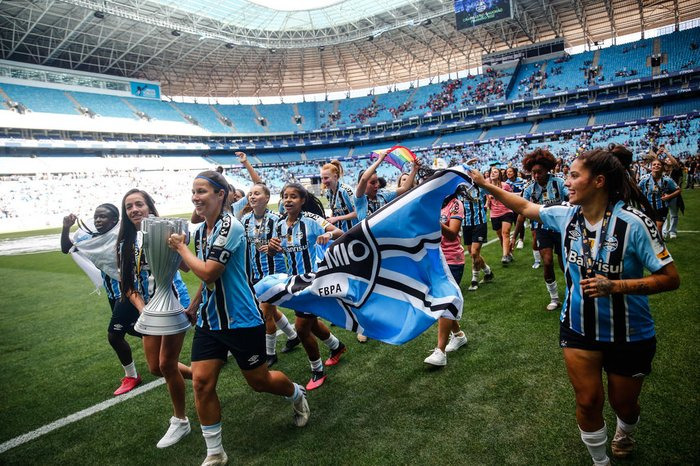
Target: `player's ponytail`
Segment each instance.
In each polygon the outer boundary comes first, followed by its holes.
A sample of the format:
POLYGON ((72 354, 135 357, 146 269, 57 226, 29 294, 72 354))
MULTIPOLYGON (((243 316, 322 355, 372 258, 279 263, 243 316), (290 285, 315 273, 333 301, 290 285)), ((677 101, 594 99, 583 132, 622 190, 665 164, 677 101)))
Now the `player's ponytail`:
POLYGON ((601 175, 605 177, 609 201, 614 203, 620 200, 642 211, 649 216, 654 214, 653 208, 634 181, 634 176, 630 168, 634 156, 625 146, 610 144, 607 150, 601 149, 595 149, 582 153, 578 158, 590 172, 594 176, 601 175))

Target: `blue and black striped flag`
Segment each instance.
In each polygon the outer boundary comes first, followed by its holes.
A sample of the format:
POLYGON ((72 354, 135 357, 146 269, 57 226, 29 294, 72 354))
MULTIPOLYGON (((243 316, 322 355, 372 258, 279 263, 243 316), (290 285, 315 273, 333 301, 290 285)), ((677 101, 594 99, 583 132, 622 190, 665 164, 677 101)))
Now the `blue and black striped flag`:
POLYGON ((462 313, 463 299, 459 284, 455 283, 440 247, 441 238, 440 211, 444 199, 453 193, 460 184, 472 184, 461 167, 437 172, 417 187, 391 202, 349 230, 328 248, 315 273, 291 276, 280 274, 268 276, 254 286, 259 300, 299 311, 312 313, 347 329, 390 344, 402 344, 418 336, 441 317, 459 319, 462 313))

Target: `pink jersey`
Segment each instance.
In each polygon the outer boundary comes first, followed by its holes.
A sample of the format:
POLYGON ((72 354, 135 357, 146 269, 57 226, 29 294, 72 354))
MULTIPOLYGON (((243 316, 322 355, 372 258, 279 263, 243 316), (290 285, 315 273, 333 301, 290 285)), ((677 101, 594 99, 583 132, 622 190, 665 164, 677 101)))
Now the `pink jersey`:
MULTIPOLYGON (((449 242, 443 234, 441 242, 441 248, 448 264, 455 265, 459 265, 464 264, 464 251, 460 235, 457 236, 455 240, 449 242)), ((449 224, 449 219, 458 219, 460 222, 460 232, 461 230, 461 223, 465 215, 463 203, 455 198, 441 209, 440 222, 445 225, 449 224)))
MULTIPOLYGON (((508 213, 514 212, 499 201, 493 197, 489 196, 489 200, 487 202, 487 206, 490 210, 490 218, 497 218, 502 216, 508 213)), ((511 186, 507 183, 501 183, 501 188, 506 191, 512 192, 511 186)))

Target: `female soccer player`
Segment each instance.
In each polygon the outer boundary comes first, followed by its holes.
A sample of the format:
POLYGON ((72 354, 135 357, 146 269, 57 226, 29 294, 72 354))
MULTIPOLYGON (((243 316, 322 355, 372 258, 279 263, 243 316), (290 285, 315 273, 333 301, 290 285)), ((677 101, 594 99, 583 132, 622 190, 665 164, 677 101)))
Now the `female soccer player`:
POLYGON ((606 453, 607 433, 603 416, 604 390, 602 371, 607 373, 609 403, 617 416, 617 429, 611 445, 613 457, 624 458, 632 452, 635 442, 631 436, 638 423, 640 410, 639 399, 644 377, 650 373, 656 345, 654 325, 646 295, 675 289, 681 284, 676 268, 652 220, 633 206, 648 207, 648 203, 635 184, 629 169, 633 155, 622 146, 615 146, 612 151, 597 149, 584 153, 573 162, 567 182, 571 204, 539 205, 486 183, 479 173, 471 172, 474 182, 488 189, 493 195, 515 211, 561 234, 560 245, 564 252, 567 287, 560 319, 560 342, 569 377, 576 396, 576 415, 582 438, 596 465, 610 464, 606 453), (644 268, 650 269, 651 275, 644 277, 644 268))
MULTIPOLYGON (((546 205, 560 203, 568 198, 568 191, 562 179, 548 173, 556 166, 556 160, 552 154, 545 149, 539 148, 523 157, 523 168, 533 174, 533 182, 524 189, 523 198, 536 204, 546 205)), ((557 253, 561 265, 561 258, 558 233, 535 222, 533 228, 535 235, 536 246, 541 256, 545 283, 550 296, 550 302, 545 308, 550 311, 556 310, 560 305, 553 263, 554 259, 553 252, 557 253)), ((522 228, 524 217, 519 217, 517 221, 516 232, 522 228)))
MULTIPOLYGON (((268 250, 274 253, 284 253, 287 265, 287 274, 293 275, 316 272, 318 259, 316 244, 325 245, 331 240, 339 237, 344 233, 323 218, 323 208, 317 198, 298 183, 287 183, 282 191, 285 213, 276 224, 274 237, 269 240, 268 250)), ((331 351, 330 356, 324 363, 328 366, 336 365, 346 348, 314 314, 296 311, 295 327, 309 359, 312 375, 306 386, 308 391, 321 386, 324 382, 326 377, 318 346, 314 336, 319 338, 331 351)))
POLYGON ((348 231, 353 226, 358 223, 358 219, 355 204, 354 192, 351 187, 339 181, 342 176, 343 172, 342 166, 338 160, 334 160, 322 166, 321 171, 321 181, 326 190, 326 196, 329 202, 329 206, 332 216, 327 219, 328 223, 332 224, 339 228, 344 232, 348 231))
POLYGON ((197 231, 195 237, 196 256, 185 243, 185 235, 172 235, 168 245, 180 254, 188 268, 202 281, 197 296, 201 303, 196 312, 196 326, 192 349, 192 372, 196 406, 207 448, 207 456, 203 464, 209 466, 226 464, 228 459, 222 445, 221 408, 216 389, 219 375, 230 351, 247 382, 255 391, 281 395, 293 403, 294 422, 299 428, 307 424, 310 413, 304 388, 290 381, 284 373, 267 369, 265 356, 265 327, 245 270, 246 243, 242 224, 224 209, 228 194, 228 185, 224 177, 215 171, 204 171, 194 179, 192 191, 192 201, 198 214, 206 219, 197 231))
MULTIPOLYGON (((254 285, 265 276, 276 273, 282 273, 287 269, 282 255, 268 255, 268 243, 274 233, 274 228, 279 218, 278 214, 267 209, 270 198, 270 190, 264 183, 256 182, 252 187, 248 195, 248 204, 253 211, 243 215, 241 220, 244 230, 247 247, 245 255, 246 271, 251 284, 254 285)), ((265 319, 266 335, 266 351, 268 368, 272 367, 277 361, 276 350, 276 333, 278 328, 286 334, 288 339, 282 351, 286 352, 290 351, 300 343, 297 333, 284 314, 278 310, 276 306, 266 303, 259 303, 265 319)))
MULTIPOLYGON (((511 225, 515 223, 516 217, 513 212, 492 196, 488 196, 487 203, 487 207, 490 211, 490 216, 493 230, 495 231, 502 247, 502 264, 506 265, 513 261, 513 257, 511 251, 510 233, 511 225)), ((489 172, 489 182, 507 191, 511 192, 511 188, 509 184, 502 182, 502 172, 496 167, 492 167, 489 172)))
POLYGON ((658 159, 654 159, 651 163, 651 172, 639 180, 639 187, 650 203, 655 211, 654 220, 659 231, 661 232, 668 213, 668 202, 680 195, 681 191, 677 184, 669 177, 664 175, 664 170, 663 163, 658 159))
MULTIPOLYGON (((441 248, 451 273, 457 285, 460 286, 464 270, 464 250, 460 238, 460 231, 464 214, 464 207, 462 202, 457 199, 457 191, 446 198, 442 206, 440 216, 440 222, 442 234, 441 243, 441 248)), ((453 352, 467 343, 467 337, 461 329, 457 320, 445 318, 440 318, 438 322, 438 346, 434 349, 433 353, 424 360, 425 363, 435 366, 445 366, 447 362, 446 352, 453 352)))
MULTIPOLYGON (((380 181, 375 171, 387 155, 382 153, 373 164, 366 170, 360 173, 360 177, 355 192, 355 202, 358 219, 360 221, 378 210, 382 207, 407 191, 412 187, 412 183, 406 183, 394 190, 380 189, 380 181)), ((420 166, 420 162, 417 158, 408 175, 410 179, 414 179, 420 166)))
MULTIPOLYGON (((134 326, 139 316, 138 312, 131 306, 118 306, 121 295, 121 288, 118 280, 101 271, 103 283, 112 312, 112 316, 108 328, 108 341, 117 355, 123 367, 125 375, 121 380, 121 386, 114 392, 115 396, 129 392, 141 383, 141 379, 136 370, 132 355, 131 347, 124 337, 126 333, 140 338, 141 334, 134 330, 134 326)), ((105 234, 119 223, 119 211, 117 207, 109 203, 98 205, 94 212, 94 225, 97 231, 91 235, 87 234, 76 239, 75 245, 68 236, 70 228, 76 222, 77 218, 73 213, 63 218, 63 227, 61 235, 61 250, 65 254, 78 249, 81 242, 93 237, 105 234)), ((112 243, 112 252, 115 246, 112 243)))
MULTIPOLYGON (((525 182, 522 178, 518 176, 517 168, 513 167, 508 167, 506 170, 506 178, 505 182, 511 186, 512 192, 518 194, 522 193, 525 182)), ((513 235, 513 240, 517 239, 515 249, 522 249, 524 246, 524 228, 517 235, 513 235)), ((533 248, 534 246, 534 240, 533 242, 533 248)))
POLYGON ((474 291, 478 290, 479 282, 479 271, 483 271, 485 275, 483 280, 486 282, 492 281, 494 277, 492 270, 486 263, 480 252, 482 245, 487 239, 486 210, 486 191, 476 186, 469 188, 462 186, 458 194, 458 199, 463 203, 465 212, 463 222, 463 240, 470 253, 472 266, 472 276, 469 291, 474 291))
MULTIPOLYGON (((149 266, 143 253, 143 237, 140 231, 142 221, 150 215, 159 216, 150 194, 137 189, 132 189, 126 193, 122 201, 122 216, 118 238, 118 260, 121 276, 122 299, 120 305, 133 307, 140 314, 155 292, 154 284, 149 266)), ((185 414, 185 387, 184 378, 191 378, 191 369, 178 361, 185 334, 183 333, 161 336, 143 335, 142 340, 149 371, 154 375, 164 377, 171 397, 174 413, 170 420, 170 428, 157 444, 158 449, 173 445, 190 432, 190 424, 185 414)), ((188 293, 178 271, 173 282, 172 288, 181 305, 187 308, 190 302, 188 293)))

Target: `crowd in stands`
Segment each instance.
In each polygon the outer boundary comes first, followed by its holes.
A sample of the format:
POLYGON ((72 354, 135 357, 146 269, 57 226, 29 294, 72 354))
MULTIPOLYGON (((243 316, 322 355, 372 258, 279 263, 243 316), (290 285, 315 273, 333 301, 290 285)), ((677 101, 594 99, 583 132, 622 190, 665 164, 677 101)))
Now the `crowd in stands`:
POLYGON ((389 112, 391 113, 393 118, 396 119, 401 118, 404 113, 413 109, 414 105, 412 101, 409 100, 401 104, 395 108, 393 107, 389 108, 389 112))
POLYGON ((430 95, 426 104, 419 107, 421 108, 425 108, 433 112, 438 112, 454 104, 456 100, 454 95, 456 90, 462 86, 462 80, 450 80, 443 83, 441 91, 430 95))
POLYGON ((505 92, 503 78, 508 78, 511 76, 500 70, 496 70, 492 68, 487 68, 482 76, 468 76, 465 80, 473 80, 478 78, 483 79, 475 87, 468 83, 466 90, 462 93, 461 100, 461 105, 464 106, 480 104, 489 102, 493 100, 499 100, 505 98, 505 92))
MULTIPOLYGON (((188 191, 177 187, 188 186, 194 173, 190 170, 170 171, 108 170, 103 173, 82 173, 77 170, 73 173, 58 175, 21 176, 3 177, 0 184, 0 219, 34 216, 40 211, 45 218, 47 225, 56 224, 65 212, 65 206, 69 206, 84 215, 89 215, 95 200, 117 203, 125 191, 134 186, 138 186, 153 194, 163 213, 182 213, 191 207, 188 191), (96 178, 103 180, 109 179, 109 183, 95 182, 96 178)), ((700 155, 700 118, 652 124, 647 126, 634 126, 577 133, 546 141, 502 140, 453 148, 430 149, 416 153, 427 167, 433 167, 439 162, 451 167, 473 158, 483 167, 495 164, 520 167, 523 156, 538 147, 547 147, 564 165, 569 164, 580 152, 596 147, 604 147, 611 142, 625 145, 631 149, 638 161, 642 160, 653 150, 663 144, 682 163, 689 168, 697 166, 700 155)), ((318 175, 321 159, 300 165, 257 169, 274 193, 279 193, 284 183, 318 175)), ((366 169, 371 162, 367 159, 344 161, 345 179, 354 184, 358 181, 360 171, 366 169)), ((246 189, 252 184, 243 168, 228 169, 226 174, 234 186, 246 189)), ((394 167, 382 165, 377 173, 390 184, 395 183, 400 173, 394 167)), ((694 167, 689 183, 697 182, 694 167)), ((403 143, 410 147, 410 140, 403 143)))
POLYGON ((376 98, 373 98, 369 105, 363 108, 355 114, 350 115, 350 119, 351 123, 364 123, 368 120, 376 117, 379 112, 386 109, 385 105, 378 103, 376 98))

